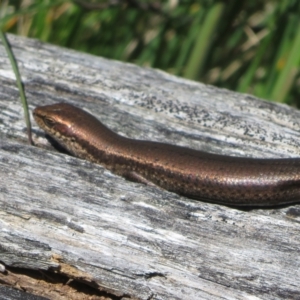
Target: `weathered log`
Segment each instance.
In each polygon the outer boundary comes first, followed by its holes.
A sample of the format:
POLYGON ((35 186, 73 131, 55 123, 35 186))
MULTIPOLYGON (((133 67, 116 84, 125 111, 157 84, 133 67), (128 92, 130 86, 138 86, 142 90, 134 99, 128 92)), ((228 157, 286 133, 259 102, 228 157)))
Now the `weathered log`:
MULTIPOLYGON (((54 273, 88 285, 111 296, 147 299, 299 299, 300 259, 300 205, 293 205, 277 208, 244 210, 188 199, 158 188, 131 182, 113 174, 102 167, 59 152, 51 146, 40 129, 33 122, 34 146, 27 145, 25 123, 13 72, 4 49, 0 43, 0 263, 10 271, 0 274, 0 283, 12 284, 8 277, 17 270, 36 270, 48 275, 54 273)), ((31 109, 37 106, 59 102, 67 102, 88 110, 115 132, 133 138, 155 140, 228 155, 256 157, 299 157, 300 112, 287 106, 267 102, 249 95, 241 94, 186 80, 155 70, 84 54, 28 39, 10 35, 9 39, 17 59, 31 109)), ((56 298, 43 287, 43 296, 56 298)), ((36 291, 31 287, 30 292, 40 294, 37 284, 36 291)), ((26 284, 19 283, 19 287, 26 289, 26 284)))

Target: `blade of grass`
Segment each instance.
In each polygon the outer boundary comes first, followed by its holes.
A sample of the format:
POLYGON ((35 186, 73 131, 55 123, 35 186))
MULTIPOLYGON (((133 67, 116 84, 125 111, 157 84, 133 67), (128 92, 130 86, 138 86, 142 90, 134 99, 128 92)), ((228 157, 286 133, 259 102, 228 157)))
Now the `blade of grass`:
POLYGON ((192 52, 191 57, 188 62, 184 77, 191 79, 197 80, 198 75, 200 74, 204 66, 207 53, 209 50, 214 32, 218 24, 221 20, 221 16, 223 11, 224 5, 223 3, 215 3, 209 10, 203 24, 199 24, 199 33, 197 38, 196 43, 192 52))
POLYGON ((29 144, 33 144, 31 130, 31 125, 29 113, 27 100, 24 92, 24 88, 21 79, 17 64, 11 49, 11 47, 6 37, 5 33, 3 33, 1 29, 0 32, 0 38, 5 48, 11 64, 16 77, 17 84, 19 91, 24 111, 24 113, 27 129, 28 138, 29 144))
POLYGON ((294 80, 299 63, 300 59, 300 51, 299 53, 300 45, 300 23, 298 20, 296 28, 299 28, 295 31, 296 35, 291 45, 291 49, 287 58, 286 64, 280 73, 278 78, 274 85, 274 88, 271 95, 271 99, 277 102, 283 102, 284 98, 286 97, 289 90, 294 80))
POLYGON ((238 91, 242 93, 248 92, 248 89, 252 82, 256 72, 260 65, 264 55, 267 50, 268 46, 272 37, 270 34, 268 36, 264 38, 264 39, 259 46, 254 58, 245 73, 242 77, 238 85, 237 90, 238 91))

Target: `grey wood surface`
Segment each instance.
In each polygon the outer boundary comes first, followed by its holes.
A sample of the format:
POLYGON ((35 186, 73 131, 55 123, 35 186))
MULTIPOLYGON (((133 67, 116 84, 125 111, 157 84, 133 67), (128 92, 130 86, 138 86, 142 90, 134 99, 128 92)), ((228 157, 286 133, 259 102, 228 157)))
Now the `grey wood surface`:
MULTIPOLYGON (((27 144, 23 113, 13 73, 4 49, 0 43, 0 262, 5 266, 57 272, 91 285, 112 295, 142 299, 299 299, 300 259, 300 205, 293 205, 277 208, 244 210, 188 199, 161 189, 131 182, 113 174, 102 167, 57 151, 49 143, 40 129, 33 123, 35 147, 27 144)), ((258 157, 300 157, 300 112, 287 106, 270 103, 245 94, 241 94, 186 80, 155 70, 84 54, 21 37, 9 36, 20 70, 31 110, 38 105, 67 102, 85 109, 93 114, 114 131, 128 137, 160 141, 227 155, 258 157)))
POLYGON ((23 292, 17 289, 12 288, 7 286, 4 286, 0 285, 0 294, 1 300, 47 300, 47 298, 37 296, 23 292))

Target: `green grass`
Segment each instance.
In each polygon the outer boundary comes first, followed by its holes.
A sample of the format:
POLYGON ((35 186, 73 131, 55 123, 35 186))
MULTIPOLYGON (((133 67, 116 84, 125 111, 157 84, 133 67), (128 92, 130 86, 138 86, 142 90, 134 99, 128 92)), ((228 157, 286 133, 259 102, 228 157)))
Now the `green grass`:
POLYGON ((27 100, 19 71, 17 64, 10 45, 7 39, 5 34, 0 30, 0 40, 4 46, 5 49, 11 64, 13 70, 16 77, 16 82, 19 90, 21 101, 23 106, 24 114, 24 118, 26 123, 28 139, 29 144, 33 144, 32 136, 31 125, 27 100))
POLYGON ((248 1, 233 0, 228 2, 209 0, 195 2, 190 0, 180 1, 167 0, 163 1, 135 1, 131 0, 123 1, 82 1, 42 0, 6 1, 0 0, 0 27, 4 31, 35 38, 51 43, 109 58, 131 62, 144 66, 159 68, 180 76, 241 92, 251 93, 259 97, 300 107, 300 83, 299 76, 300 54, 300 2, 295 0, 285 1, 266 0, 248 1))

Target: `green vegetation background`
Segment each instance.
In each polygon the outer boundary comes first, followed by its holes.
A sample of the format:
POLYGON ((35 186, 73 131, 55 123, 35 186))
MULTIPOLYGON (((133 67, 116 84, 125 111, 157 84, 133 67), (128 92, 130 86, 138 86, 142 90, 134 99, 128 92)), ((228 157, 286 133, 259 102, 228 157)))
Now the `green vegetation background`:
POLYGON ((269 0, 239 1, 241 0, 224 1, 206 0, 201 1, 179 0, 152 1, 122 0, 87 1, 81 0, 22 0, 18 1, 0 0, 0 27, 3 31, 40 39, 47 42, 109 58, 161 69, 173 74, 236 91, 253 94, 259 97, 300 107, 300 80, 299 76, 300 54, 300 1, 296 0, 283 1, 269 0))

